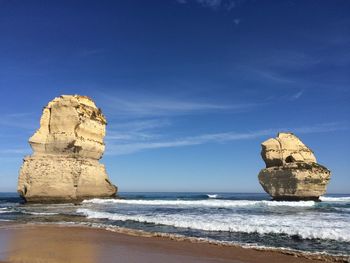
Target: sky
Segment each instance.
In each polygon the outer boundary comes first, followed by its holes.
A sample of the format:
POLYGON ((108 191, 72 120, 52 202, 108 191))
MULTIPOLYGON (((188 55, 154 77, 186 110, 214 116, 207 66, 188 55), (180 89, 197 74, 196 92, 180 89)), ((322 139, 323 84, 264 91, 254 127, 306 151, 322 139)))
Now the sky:
POLYGON ((302 1, 212 0, 44 1, 0 0, 0 191, 16 191, 18 173, 24 156, 32 153, 27 139, 39 128, 39 122, 43 107, 52 99, 63 94, 77 94, 90 96, 107 117, 106 151, 102 159, 112 182, 118 186, 120 191, 189 191, 212 192, 264 192, 257 179, 260 169, 265 167, 260 155, 260 143, 282 131, 293 132, 314 151, 318 161, 333 171, 328 193, 350 193, 350 119, 350 1, 322 1, 316 0, 302 1))

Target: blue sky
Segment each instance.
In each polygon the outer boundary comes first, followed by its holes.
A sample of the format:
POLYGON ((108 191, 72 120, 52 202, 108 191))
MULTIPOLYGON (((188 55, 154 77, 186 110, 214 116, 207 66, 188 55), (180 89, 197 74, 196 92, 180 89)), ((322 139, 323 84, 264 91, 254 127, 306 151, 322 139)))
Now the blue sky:
POLYGON ((327 167, 334 173, 328 191, 334 193, 350 193, 349 121, 350 106, 350 1, 269 1, 237 0, 81 1, 20 1, 0 0, 0 111, 0 191, 15 191, 19 167, 24 156, 31 153, 27 140, 38 127, 42 109, 53 98, 62 94, 80 94, 92 97, 108 118, 106 143, 107 149, 102 160, 106 165, 111 180, 123 191, 194 191, 263 192, 256 176, 264 164, 260 156, 260 143, 280 131, 292 131, 313 149, 319 162, 327 167))

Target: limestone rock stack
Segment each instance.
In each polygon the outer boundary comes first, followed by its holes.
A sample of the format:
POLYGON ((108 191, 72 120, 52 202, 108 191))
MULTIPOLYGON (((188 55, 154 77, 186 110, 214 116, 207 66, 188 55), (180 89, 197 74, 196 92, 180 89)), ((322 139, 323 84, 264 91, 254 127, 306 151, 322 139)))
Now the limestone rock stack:
POLYGON ((298 137, 291 133, 279 133, 276 138, 271 138, 262 143, 262 150, 261 154, 267 168, 261 170, 259 174, 259 181, 265 191, 269 194, 276 200, 318 200, 319 196, 323 195, 326 191, 327 185, 330 179, 330 171, 325 167, 317 163, 314 154, 298 137))
POLYGON ((109 180, 104 165, 98 162, 102 156, 105 148, 104 141, 106 126, 106 120, 100 109, 98 109, 94 103, 89 97, 76 95, 63 95, 53 100, 44 108, 40 122, 40 127, 29 140, 29 142, 33 150, 33 155, 25 157, 24 162, 21 168, 18 183, 18 192, 26 201, 35 202, 74 201, 86 198, 99 197, 110 197, 116 194, 117 189, 109 180))

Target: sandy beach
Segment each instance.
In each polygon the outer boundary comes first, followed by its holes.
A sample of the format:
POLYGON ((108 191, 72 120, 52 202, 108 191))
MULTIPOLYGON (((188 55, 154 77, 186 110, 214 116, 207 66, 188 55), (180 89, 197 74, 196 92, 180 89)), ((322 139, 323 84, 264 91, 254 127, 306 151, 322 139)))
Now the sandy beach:
POLYGON ((189 240, 179 241, 164 237, 154 237, 138 236, 113 232, 102 229, 96 229, 84 227, 69 227, 49 225, 4 225, 0 230, 0 262, 56 262, 82 262, 86 263, 103 262, 165 262, 169 263, 176 262, 187 262, 191 263, 200 262, 241 262, 248 263, 280 262, 289 263, 324 262, 323 260, 311 259, 285 254, 275 251, 260 251, 253 249, 242 248, 238 247, 220 246, 214 244, 189 242, 189 240))

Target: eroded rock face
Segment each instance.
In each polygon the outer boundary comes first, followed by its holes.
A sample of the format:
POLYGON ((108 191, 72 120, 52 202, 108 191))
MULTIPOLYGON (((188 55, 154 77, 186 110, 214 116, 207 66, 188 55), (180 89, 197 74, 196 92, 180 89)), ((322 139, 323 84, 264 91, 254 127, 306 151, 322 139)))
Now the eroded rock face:
POLYGON ((54 99, 44 108, 40 123, 40 127, 29 140, 29 142, 33 150, 33 154, 25 158, 22 166, 20 172, 18 184, 18 191, 25 200, 31 202, 69 201, 80 200, 85 198, 114 196, 117 189, 109 180, 103 164, 98 161, 103 155, 105 147, 103 140, 105 136, 106 120, 104 116, 91 99, 85 96, 73 95, 64 95, 54 99))
POLYGON ((326 191, 327 185, 330 179, 330 171, 325 167, 317 163, 313 153, 298 137, 291 133, 279 133, 276 138, 271 138, 262 143, 262 150, 261 154, 267 168, 261 170, 259 174, 259 182, 267 193, 277 200, 318 200, 319 196, 323 195, 326 191))

